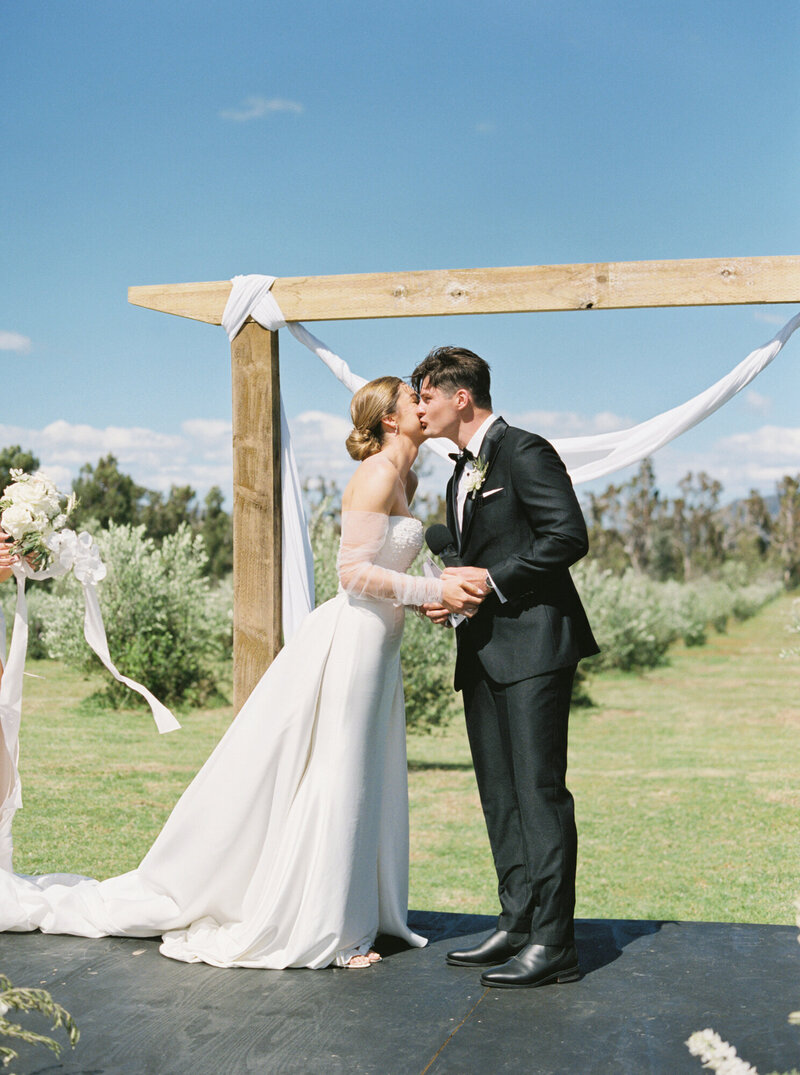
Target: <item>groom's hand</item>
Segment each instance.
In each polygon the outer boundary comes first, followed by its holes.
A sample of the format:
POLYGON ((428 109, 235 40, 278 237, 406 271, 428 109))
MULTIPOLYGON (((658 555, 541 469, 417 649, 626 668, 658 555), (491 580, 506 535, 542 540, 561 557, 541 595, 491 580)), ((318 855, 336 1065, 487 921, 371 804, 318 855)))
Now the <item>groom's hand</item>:
POLYGON ((483 590, 476 584, 468 579, 456 574, 443 572, 442 576, 443 588, 441 603, 449 612, 469 618, 473 616, 484 599, 488 590, 483 590))
POLYGON ((484 599, 490 591, 487 585, 488 574, 485 568, 463 566, 461 567, 446 567, 442 573, 442 579, 454 578, 463 583, 468 584, 484 599))

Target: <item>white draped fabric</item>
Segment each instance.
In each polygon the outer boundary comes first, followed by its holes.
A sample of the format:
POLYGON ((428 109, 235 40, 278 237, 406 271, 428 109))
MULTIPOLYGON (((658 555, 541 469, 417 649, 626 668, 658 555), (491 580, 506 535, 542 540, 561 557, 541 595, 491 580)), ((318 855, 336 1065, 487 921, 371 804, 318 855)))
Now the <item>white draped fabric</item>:
MULTIPOLYGON (((706 418, 750 383, 776 356, 800 324, 798 313, 767 343, 752 352, 723 378, 687 402, 624 430, 581 437, 555 438, 551 441, 564 461, 574 484, 600 478, 640 461, 706 418)), ((288 640, 314 604, 313 562, 290 434, 281 402, 283 483, 282 515, 283 523, 283 635, 288 640)), ((298 322, 286 322, 271 291, 275 277, 253 274, 233 277, 232 290, 221 322, 232 341, 249 317, 271 331, 286 327, 302 343, 317 355, 352 393, 367 380, 353 373, 345 362, 298 322)), ((454 448, 449 441, 431 440, 425 445, 444 457, 454 448)))

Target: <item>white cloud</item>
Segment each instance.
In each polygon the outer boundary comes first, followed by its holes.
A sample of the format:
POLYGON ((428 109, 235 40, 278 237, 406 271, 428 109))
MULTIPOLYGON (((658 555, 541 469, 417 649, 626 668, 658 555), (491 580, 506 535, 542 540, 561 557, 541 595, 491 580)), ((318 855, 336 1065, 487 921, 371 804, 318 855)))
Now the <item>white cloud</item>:
POLYGON ((591 415, 584 415, 574 412, 534 410, 522 413, 509 415, 507 419, 511 424, 536 433, 548 439, 579 436, 616 431, 628 428, 634 424, 632 419, 622 417, 612 412, 606 411, 591 415))
POLYGON ((744 395, 744 401, 747 408, 755 413, 765 415, 770 411, 772 403, 772 399, 750 388, 744 395))
POLYGON ((753 316, 756 321, 780 327, 787 323, 789 318, 776 313, 769 313, 765 311, 756 311, 753 316))
POLYGON ((788 474, 794 475, 800 473, 800 428, 781 427, 766 425, 757 430, 722 437, 703 451, 691 452, 684 450, 680 438, 653 457, 659 487, 668 495, 674 495, 679 480, 689 471, 696 473, 704 471, 723 484, 723 499, 727 500, 746 495, 754 487, 764 494, 774 493, 776 483, 788 474))
POLYGON ((308 411, 302 413, 290 421, 293 446, 301 478, 312 480, 322 476, 328 481, 335 481, 341 487, 346 484, 353 472, 355 464, 345 449, 345 441, 352 427, 351 423, 340 416, 318 411, 308 411))
POLYGON ((0 331, 0 350, 15 351, 13 352, 25 353, 31 350, 31 342, 30 338, 19 333, 8 331, 0 331))
POLYGON ((96 465, 99 458, 110 453, 116 456, 121 469, 147 488, 166 492, 172 485, 192 485, 202 498, 212 485, 219 485, 230 500, 232 483, 232 449, 229 423, 195 420, 184 423, 180 433, 164 433, 145 428, 108 426, 103 428, 71 423, 61 419, 39 429, 0 425, 0 446, 19 444, 39 457, 42 468, 63 488, 68 488, 83 464, 96 465))
POLYGON ((260 96, 248 96, 238 108, 221 110, 218 115, 224 119, 236 122, 246 122, 264 117, 268 115, 280 112, 287 112, 300 114, 305 110, 301 103, 287 99, 275 98, 268 99, 260 96))

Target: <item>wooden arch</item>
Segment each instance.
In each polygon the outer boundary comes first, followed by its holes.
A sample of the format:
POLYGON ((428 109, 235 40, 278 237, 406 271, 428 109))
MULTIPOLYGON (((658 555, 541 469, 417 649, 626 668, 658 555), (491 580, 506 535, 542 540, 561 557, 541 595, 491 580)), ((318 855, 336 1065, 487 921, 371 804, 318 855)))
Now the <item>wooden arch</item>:
MULTIPOLYGON (((603 263, 277 278, 271 290, 287 321, 314 321, 520 312, 781 303, 800 303, 800 256, 759 257, 603 263)), ((281 505, 278 335, 249 320, 231 343, 233 402, 234 666, 234 709, 239 709, 281 646, 281 505)), ((229 281, 129 287, 128 299, 136 305, 219 326, 232 285, 229 281)))

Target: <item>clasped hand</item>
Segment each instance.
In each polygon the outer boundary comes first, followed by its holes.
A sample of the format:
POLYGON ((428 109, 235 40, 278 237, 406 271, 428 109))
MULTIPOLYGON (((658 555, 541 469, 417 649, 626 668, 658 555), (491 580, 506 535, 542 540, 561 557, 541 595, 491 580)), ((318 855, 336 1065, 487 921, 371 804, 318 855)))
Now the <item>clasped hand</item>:
POLYGON ((486 586, 486 569, 473 567, 447 567, 443 572, 441 578, 444 585, 441 605, 433 603, 422 606, 422 610, 431 621, 440 625, 446 625, 451 613, 460 614, 469 618, 473 616, 489 592, 486 586))
POLYGON ((7 577, 10 572, 10 568, 17 562, 19 558, 8 550, 13 539, 0 529, 0 579, 7 577))

